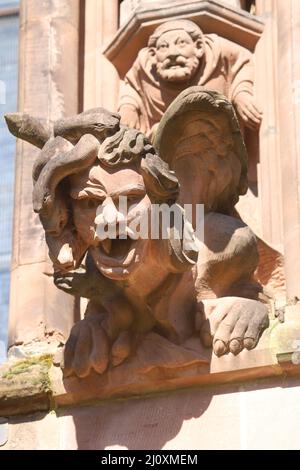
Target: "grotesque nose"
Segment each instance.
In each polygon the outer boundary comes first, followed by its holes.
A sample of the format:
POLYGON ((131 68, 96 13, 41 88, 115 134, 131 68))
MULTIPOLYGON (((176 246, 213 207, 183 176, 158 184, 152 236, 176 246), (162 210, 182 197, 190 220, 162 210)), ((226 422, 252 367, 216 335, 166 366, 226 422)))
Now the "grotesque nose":
POLYGON ((119 223, 124 221, 125 219, 124 215, 120 212, 118 210, 116 207, 114 202, 111 197, 107 197, 101 206, 101 207, 98 208, 97 213, 95 220, 96 225, 97 224, 101 224, 105 225, 106 224, 110 225, 119 223))
POLYGON ((108 224, 112 224, 117 222, 117 218, 118 212, 114 203, 112 199, 111 198, 107 198, 103 205, 103 215, 104 221, 108 224))

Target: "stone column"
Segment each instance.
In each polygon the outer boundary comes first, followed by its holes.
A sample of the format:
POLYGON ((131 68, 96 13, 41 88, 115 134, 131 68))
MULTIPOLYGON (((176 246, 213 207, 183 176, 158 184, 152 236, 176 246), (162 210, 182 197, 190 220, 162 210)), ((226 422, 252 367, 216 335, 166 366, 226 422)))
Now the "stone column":
MULTIPOLYGON (((278 32, 278 91, 281 169, 281 185, 283 204, 283 224, 284 246, 288 301, 296 297, 300 300, 300 135, 299 131, 300 127, 300 51, 299 47, 300 41, 300 4, 299 0, 276 1, 278 32)), ((279 191, 275 187, 274 192, 279 191)))
POLYGON ((260 131, 260 159, 258 167, 258 187, 260 202, 260 212, 259 216, 261 231, 260 235, 266 242, 281 253, 283 253, 283 238, 281 174, 279 130, 278 89, 277 56, 277 15, 276 0, 256 0, 256 12, 265 22, 265 27, 261 38, 258 43, 255 51, 256 71, 256 80, 255 80, 257 100, 263 112, 263 119, 260 131))
MULTIPOLYGON (((65 337, 74 321, 74 301, 72 297, 57 290, 54 286, 52 280, 48 275, 52 269, 47 257, 47 252, 42 227, 32 208, 32 180, 31 175, 33 163, 38 154, 38 150, 29 144, 19 141, 17 147, 15 195, 14 233, 10 312, 9 345, 25 343, 52 337, 59 339, 65 337)), ((20 51, 19 74, 19 110, 36 116, 40 116, 50 120, 56 119, 64 115, 71 115, 78 112, 78 60, 79 38, 79 10, 80 0, 61 0, 57 2, 50 0, 22 0, 20 10, 20 51)))
POLYGON ((106 0, 89 0, 86 2, 85 17, 85 43, 84 66, 84 109, 87 109, 98 106, 102 106, 112 111, 116 110, 118 98, 119 79, 118 74, 114 66, 106 58, 101 52, 102 48, 114 35, 118 29, 119 19, 119 4, 118 0, 110 0, 108 9, 106 0))

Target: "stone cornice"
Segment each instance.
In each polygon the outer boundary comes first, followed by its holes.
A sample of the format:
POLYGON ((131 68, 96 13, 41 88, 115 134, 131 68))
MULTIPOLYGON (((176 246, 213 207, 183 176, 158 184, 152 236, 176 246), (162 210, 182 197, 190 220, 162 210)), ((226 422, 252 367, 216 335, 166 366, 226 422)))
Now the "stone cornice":
POLYGON ((127 363, 109 370, 104 375, 90 374, 87 378, 81 379, 74 377, 64 379, 56 357, 53 365, 52 356, 46 355, 32 357, 19 361, 11 361, 0 368, 0 417, 27 414, 37 411, 46 411, 73 405, 95 403, 109 399, 122 399, 182 389, 203 387, 265 379, 292 377, 300 377, 300 350, 297 346, 300 341, 300 304, 286 308, 286 319, 285 324, 273 319, 271 326, 264 333, 257 347, 251 351, 246 350, 236 356, 230 354, 217 358, 208 349, 205 358, 202 349, 200 354, 200 341, 195 338, 183 347, 177 347, 158 335, 151 333, 152 337, 145 340, 136 353, 136 357, 127 363), (152 350, 152 360, 148 360, 152 350))

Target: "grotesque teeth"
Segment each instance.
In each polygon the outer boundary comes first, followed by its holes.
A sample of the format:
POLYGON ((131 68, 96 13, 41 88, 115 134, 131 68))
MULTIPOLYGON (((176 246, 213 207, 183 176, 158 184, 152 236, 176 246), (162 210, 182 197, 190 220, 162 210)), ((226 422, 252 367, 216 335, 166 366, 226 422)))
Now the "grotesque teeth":
POLYGON ((126 232, 127 236, 133 240, 137 240, 139 236, 138 235, 138 234, 129 227, 127 225, 126 230, 126 232))
POLYGON ((106 240, 102 240, 101 244, 106 254, 109 254, 111 250, 112 243, 110 239, 108 238, 104 239, 106 240))
POLYGON ((64 264, 73 263, 74 260, 73 259, 72 249, 68 243, 65 243, 61 248, 60 250, 57 258, 59 262, 60 263, 64 265, 64 264))
POLYGON ((124 232, 119 231, 118 235, 114 238, 113 239, 107 238, 101 240, 101 246, 106 254, 108 255, 111 253, 112 247, 112 241, 115 239, 122 243, 122 240, 130 239, 132 240, 136 240, 138 239, 138 235, 132 230, 128 227, 126 227, 124 232))

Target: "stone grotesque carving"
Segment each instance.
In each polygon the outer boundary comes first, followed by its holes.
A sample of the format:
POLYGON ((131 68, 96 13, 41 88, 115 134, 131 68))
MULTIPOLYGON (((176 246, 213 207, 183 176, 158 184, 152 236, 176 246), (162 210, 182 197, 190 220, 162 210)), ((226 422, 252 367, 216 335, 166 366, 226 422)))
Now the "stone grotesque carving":
POLYGON ((253 97, 253 84, 254 76, 252 54, 246 49, 232 42, 214 34, 204 35, 199 27, 194 22, 187 20, 175 20, 160 25, 149 38, 148 47, 142 49, 132 67, 125 76, 125 81, 120 93, 119 111, 121 115, 123 124, 140 129, 148 135, 152 135, 155 129, 155 125, 160 121, 164 112, 179 93, 188 87, 198 85, 222 93, 233 103, 242 125, 254 129, 258 127, 262 117, 253 97))
POLYGON ((188 337, 197 336, 219 356, 231 352, 236 355, 244 348, 255 348, 261 333, 268 323, 267 307, 257 300, 260 288, 252 279, 258 260, 255 236, 245 224, 232 216, 234 205, 247 188, 247 164, 244 144, 232 105, 223 95, 192 86, 173 102, 159 125, 153 147, 141 131, 119 126, 119 116, 101 109, 95 109, 74 117, 58 121, 47 131, 38 120, 18 115, 6 116, 10 129, 15 135, 43 148, 33 170, 33 203, 43 225, 54 269, 54 281, 59 289, 90 299, 83 319, 75 324, 65 347, 65 375, 87 376, 91 372, 104 373, 108 367, 117 366, 130 357, 149 332, 154 331, 171 342, 181 345, 188 337), (186 247, 184 238, 176 236, 176 228, 170 219, 167 238, 137 237, 132 235, 131 222, 142 215, 152 224, 153 203, 170 206, 175 203, 181 215, 186 237, 193 241, 186 247), (187 220, 182 206, 187 203, 204 205, 204 239, 196 244, 194 232, 197 219, 187 220), (113 225, 117 230, 114 237, 103 238, 99 233, 113 225), (120 196, 127 196, 128 209, 125 216, 120 207, 120 196), (24 127, 25 118, 31 124, 24 127))

